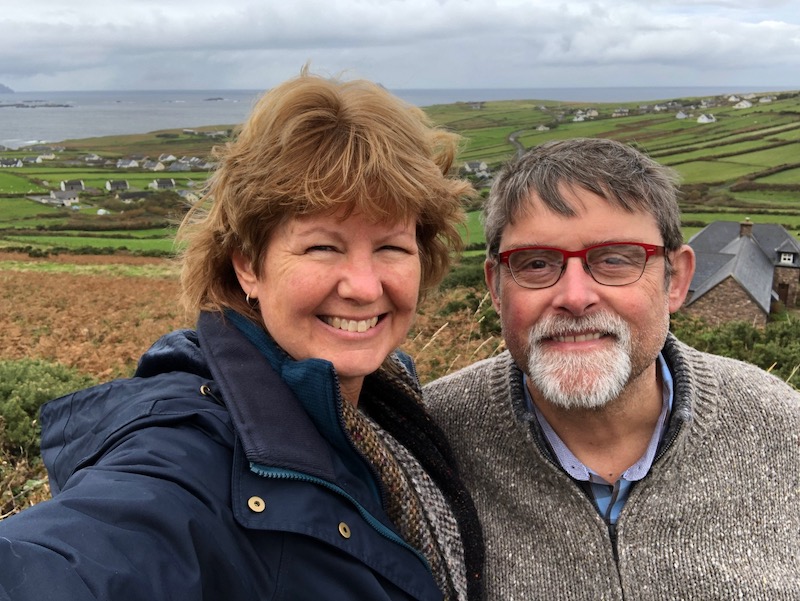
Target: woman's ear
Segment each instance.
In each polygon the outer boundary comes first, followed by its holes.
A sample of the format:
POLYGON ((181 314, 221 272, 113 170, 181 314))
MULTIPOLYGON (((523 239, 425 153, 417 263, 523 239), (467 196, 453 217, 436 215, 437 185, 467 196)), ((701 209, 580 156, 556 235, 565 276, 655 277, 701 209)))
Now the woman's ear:
POLYGON ((240 285, 242 289, 249 298, 257 298, 258 294, 258 278, 256 273, 253 269, 252 264, 239 250, 235 250, 232 255, 231 259, 233 267, 240 285))

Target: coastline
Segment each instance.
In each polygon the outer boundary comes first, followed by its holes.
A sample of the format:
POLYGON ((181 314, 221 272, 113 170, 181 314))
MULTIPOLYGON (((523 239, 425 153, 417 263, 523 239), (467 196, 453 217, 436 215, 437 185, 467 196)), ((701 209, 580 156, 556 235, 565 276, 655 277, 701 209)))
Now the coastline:
MULTIPOLYGON (((65 140, 114 135, 138 134, 165 129, 190 128, 235 124, 243 121, 264 90, 145 90, 141 91, 84 91, 0 93, 0 145, 13 149, 37 143, 57 143, 65 140)), ((770 90, 752 86, 665 86, 655 87, 444 89, 400 89, 391 91, 408 103, 421 107, 430 107, 443 104, 523 100, 547 102, 582 103, 586 105, 616 103, 650 103, 669 99, 715 97, 732 94, 759 93, 779 93, 793 90, 782 88, 770 90)))

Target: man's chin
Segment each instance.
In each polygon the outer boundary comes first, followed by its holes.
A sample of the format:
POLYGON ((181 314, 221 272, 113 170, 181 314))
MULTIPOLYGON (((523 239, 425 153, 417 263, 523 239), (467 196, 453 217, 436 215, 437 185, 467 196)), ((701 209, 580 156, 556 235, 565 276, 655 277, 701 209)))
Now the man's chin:
POLYGON ((544 353, 538 361, 535 354, 529 358, 528 373, 531 383, 550 404, 566 409, 598 409, 603 408, 619 395, 630 377, 630 364, 626 354, 611 356, 606 352, 588 354, 581 352, 579 357, 571 353, 544 353))

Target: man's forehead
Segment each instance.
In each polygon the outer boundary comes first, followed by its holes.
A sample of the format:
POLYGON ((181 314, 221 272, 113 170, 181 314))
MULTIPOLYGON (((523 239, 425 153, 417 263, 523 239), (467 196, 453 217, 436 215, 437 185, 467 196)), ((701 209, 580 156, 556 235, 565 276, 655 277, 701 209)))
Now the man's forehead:
POLYGON ((545 200, 536 192, 531 192, 524 201, 519 204, 503 230, 502 237, 506 243, 518 244, 537 243, 555 238, 572 240, 573 236, 587 243, 600 243, 624 239, 637 241, 640 235, 643 242, 656 243, 661 237, 656 215, 643 209, 627 207, 592 192, 583 190, 559 196, 558 201, 545 200), (509 234, 516 240, 510 241, 509 234))

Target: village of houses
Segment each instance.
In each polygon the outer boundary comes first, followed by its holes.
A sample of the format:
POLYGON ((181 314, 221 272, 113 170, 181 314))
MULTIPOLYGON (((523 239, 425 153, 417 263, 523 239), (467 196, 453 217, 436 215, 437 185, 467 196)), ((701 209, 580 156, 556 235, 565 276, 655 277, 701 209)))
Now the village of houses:
MULTIPOLYGON (((154 178, 146 186, 147 190, 134 189, 127 179, 108 179, 105 183, 105 192, 128 204, 140 199, 149 191, 173 190, 189 203, 197 202, 198 196, 194 189, 198 184, 189 179, 179 188, 174 177, 169 176, 179 173, 200 172, 199 179, 204 181, 208 173, 214 168, 214 164, 202 158, 191 156, 176 157, 171 154, 162 154, 155 158, 139 155, 133 155, 111 161, 91 152, 82 157, 59 162, 59 166, 74 167, 98 167, 114 171, 117 176, 119 171, 146 172, 153 172, 154 178)), ((28 198, 51 206, 78 208, 81 194, 102 194, 103 190, 88 189, 83 180, 71 179, 49 184, 54 187, 47 195, 29 195, 28 198)), ((57 160, 57 155, 65 148, 52 145, 34 145, 25 148, 28 153, 41 151, 41 154, 25 156, 24 158, 0 158, 0 167, 11 168, 19 168, 31 164, 38 164, 57 160)), ((105 214, 105 210, 100 208, 97 214, 105 214)), ((194 133, 192 129, 183 133, 194 133)))
MULTIPOLYGON (((716 98, 707 98, 699 101, 697 105, 684 106, 677 102, 671 102, 653 105, 641 105, 638 109, 639 113, 653 112, 658 113, 675 111, 675 118, 680 120, 693 119, 699 124, 715 123, 716 119, 711 110, 720 103, 716 98)), ((747 109, 753 107, 754 103, 767 104, 773 102, 776 98, 771 95, 764 95, 748 94, 742 96, 732 95, 726 98, 727 103, 734 109, 747 109)), ((599 112, 593 108, 585 111, 577 111, 572 120, 578 122, 597 117, 599 112)), ((631 109, 621 107, 614 110, 611 116, 613 118, 629 116, 631 109)))
MULTIPOLYGON (((695 104, 686 104, 676 101, 654 104, 643 104, 634 109, 619 106, 610 113, 610 118, 623 118, 633 114, 660 113, 674 113, 677 120, 693 120, 700 124, 716 123, 717 119, 713 113, 713 109, 722 105, 738 110, 747 109, 759 104, 763 105, 771 103, 777 99, 774 95, 749 93, 742 95, 732 95, 725 97, 713 97, 701 99, 695 104)), ((485 161, 466 161, 461 168, 462 174, 469 176, 483 187, 489 185, 492 175, 490 166, 485 161)), ((600 111, 595 108, 590 107, 567 110, 561 110, 553 116, 556 122, 569 121, 576 123, 593 120, 601 117, 600 111)), ((474 110, 481 110, 485 103, 481 102, 466 103, 474 110)), ((552 128, 542 123, 536 127, 535 131, 546 132, 552 128)), ((517 151, 524 151, 523 147, 517 143, 513 135, 508 139, 511 144, 517 146, 517 151)), ((548 111, 547 107, 540 105, 539 110, 548 111)))
MULTIPOLYGON (((800 308, 800 242, 779 224, 755 224, 746 219, 743 223, 720 221, 711 223, 687 241, 697 255, 697 268, 682 311, 716 324, 731 321, 744 321, 758 327, 766 325, 770 315, 785 308, 800 308)), ((170 154, 163 154, 154 159, 143 156, 132 156, 112 161, 93 154, 68 162, 73 166, 103 167, 116 172, 125 170, 153 172, 155 176, 147 186, 148 190, 133 190, 126 179, 108 179, 105 183, 105 192, 126 203, 135 202, 152 191, 173 190, 189 203, 196 203, 195 183, 189 179, 179 190, 171 174, 198 171, 203 181, 215 165, 198 157, 176 157, 170 154)), ((675 119, 694 119, 701 124, 717 121, 710 109, 724 102, 735 109, 747 109, 758 103, 769 103, 775 99, 769 95, 748 95, 702 100, 695 106, 686 106, 676 102, 639 106, 639 112, 675 112, 675 119)), ((46 196, 28 196, 34 200, 54 206, 77 207, 82 193, 104 194, 102 190, 88 190, 82 180, 64 180, 46 196)), ((492 171, 485 161, 467 161, 461 167, 461 172, 483 186, 491 183, 492 171)), ((57 147, 42 146, 42 154, 21 159, 0 159, 0 167, 20 167, 28 163, 40 163, 56 159, 57 147)), ((599 117, 596 109, 589 108, 558 115, 558 120, 565 120, 569 115, 574 123, 599 117)), ((631 109, 620 108, 613 111, 611 118, 628 116, 631 109)), ((481 110, 483 103, 471 103, 475 110, 481 110)), ((539 130, 546 130, 548 126, 540 125, 539 130)), ((186 129, 183 133, 198 133, 186 129)), ((213 135, 227 132, 209 132, 213 135)))

